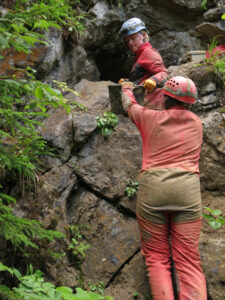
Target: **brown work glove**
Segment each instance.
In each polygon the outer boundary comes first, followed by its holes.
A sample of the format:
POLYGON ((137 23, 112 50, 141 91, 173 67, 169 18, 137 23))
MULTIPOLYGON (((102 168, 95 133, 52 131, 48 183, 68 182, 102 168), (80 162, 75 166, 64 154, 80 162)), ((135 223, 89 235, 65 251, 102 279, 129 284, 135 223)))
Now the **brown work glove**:
POLYGON ((134 89, 134 86, 132 82, 128 81, 126 82, 122 82, 121 84, 122 88, 128 88, 132 90, 134 89))
POLYGON ((117 82, 120 84, 126 81, 130 81, 126 78, 122 78, 117 82))
POLYGON ((151 92, 153 92, 155 90, 156 86, 156 81, 153 79, 148 79, 144 81, 144 88, 151 92))

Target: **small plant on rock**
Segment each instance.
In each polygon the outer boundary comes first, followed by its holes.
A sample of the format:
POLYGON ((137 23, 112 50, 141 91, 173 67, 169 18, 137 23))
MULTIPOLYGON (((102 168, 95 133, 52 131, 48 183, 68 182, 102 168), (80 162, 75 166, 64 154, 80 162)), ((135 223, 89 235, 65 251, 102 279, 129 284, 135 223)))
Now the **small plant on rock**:
POLYGON ((138 299, 139 293, 135 291, 133 294, 133 299, 138 299))
POLYGON ((214 229, 218 229, 222 226, 225 225, 225 219, 221 216, 222 212, 221 210, 217 209, 214 210, 208 207, 204 207, 204 209, 210 214, 207 214, 203 213, 203 217, 208 220, 209 225, 214 229))
POLYGON ((134 181, 130 180, 128 183, 125 191, 128 197, 132 197, 132 196, 136 195, 137 191, 138 191, 139 183, 134 181))
POLYGON ((215 47, 216 48, 218 44, 217 40, 218 36, 215 36, 211 41, 209 46, 208 47, 209 58, 206 58, 204 63, 213 67, 213 70, 220 82, 224 85, 225 85, 225 54, 218 51, 215 51, 215 47))
POLYGON ((69 229, 70 229, 70 233, 72 237, 71 241, 68 247, 68 250, 70 250, 74 256, 77 256, 79 260, 83 260, 85 257, 85 250, 86 250, 91 247, 90 246, 89 244, 83 241, 82 242, 83 236, 80 232, 79 227, 79 225, 75 226, 76 225, 72 225, 69 229))
POLYGON ((110 136, 112 132, 115 128, 115 127, 118 123, 118 118, 114 113, 110 112, 104 112, 103 117, 98 116, 96 117, 97 123, 97 127, 100 131, 103 136, 105 137, 110 136))
POLYGON ((92 292, 96 292, 102 295, 104 294, 105 283, 103 281, 99 281, 96 283, 89 282, 88 284, 92 292))

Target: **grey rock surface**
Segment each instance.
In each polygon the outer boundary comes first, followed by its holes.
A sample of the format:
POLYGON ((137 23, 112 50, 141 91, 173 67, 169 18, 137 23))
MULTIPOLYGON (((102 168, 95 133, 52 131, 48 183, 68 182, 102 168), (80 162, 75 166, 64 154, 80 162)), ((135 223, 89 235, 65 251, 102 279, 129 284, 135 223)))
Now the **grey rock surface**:
POLYGON ((98 134, 93 135, 84 146, 79 153, 77 162, 74 169, 76 173, 81 177, 83 181, 96 191, 100 192, 105 198, 116 199, 124 195, 127 182, 132 178, 136 176, 140 168, 141 160, 141 143, 139 133, 133 124, 129 121, 127 117, 121 115, 119 119, 119 123, 114 131, 108 139, 98 134))
POLYGON ((75 144, 76 143, 84 143, 88 138, 91 134, 93 132, 94 132, 97 127, 97 124, 96 117, 90 114, 85 114, 81 115, 74 115, 73 118, 74 137, 75 144))
POLYGON ((70 155, 73 135, 71 134, 73 133, 72 128, 72 115, 67 113, 64 109, 60 109, 55 111, 46 119, 44 126, 41 131, 41 134, 44 139, 53 147, 58 149, 59 150, 60 158, 64 161, 68 159, 70 155))

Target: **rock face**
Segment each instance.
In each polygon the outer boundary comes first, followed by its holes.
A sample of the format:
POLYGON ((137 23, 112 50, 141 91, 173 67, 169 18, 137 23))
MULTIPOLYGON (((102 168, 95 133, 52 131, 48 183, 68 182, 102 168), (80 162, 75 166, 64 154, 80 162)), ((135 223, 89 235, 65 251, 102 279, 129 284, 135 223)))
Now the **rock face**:
MULTIPOLYGON (((108 86, 113 82, 107 81, 92 82, 84 79, 74 87, 80 96, 68 93, 66 97, 73 103, 81 102, 87 109, 75 110, 70 114, 66 114, 63 110, 50 111, 50 116, 45 122, 42 135, 49 144, 53 146, 58 153, 58 157, 46 159, 46 172, 39 178, 41 199, 38 209, 29 205, 24 212, 22 207, 18 208, 23 216, 36 210, 37 217, 46 227, 57 229, 64 232, 76 227, 83 238, 77 242, 81 245, 88 245, 89 249, 74 255, 67 249, 71 248, 73 235, 69 234, 61 246, 68 255, 55 264, 47 263, 46 269, 53 280, 61 284, 76 286, 81 279, 84 283, 103 281, 106 285, 106 294, 110 294, 119 300, 123 298, 132 300, 134 291, 139 293, 139 299, 150 299, 148 280, 143 260, 140 254, 139 234, 135 214, 136 196, 130 198, 126 196, 125 190, 129 180, 138 181, 138 176, 141 164, 141 141, 139 133, 133 123, 123 114, 118 115, 118 124, 112 134, 108 138, 104 137, 98 132, 96 117, 102 116, 104 111, 110 110, 110 104, 108 86)), ((223 91, 210 69, 205 70, 204 65, 196 67, 192 62, 178 66, 169 67, 170 76, 179 75, 188 76, 195 80, 199 91, 198 103, 194 109, 202 120, 204 131, 204 139, 200 163, 202 195, 203 206, 225 210, 224 194, 225 158, 225 128, 224 99, 219 98, 223 91), (206 97, 215 97, 210 101, 206 101, 206 97)), ((209 292, 214 300, 221 299, 224 288, 224 278, 223 274, 225 246, 221 237, 224 235, 224 228, 219 229, 215 234, 204 219, 200 245, 203 267, 207 278, 209 292)))
MULTIPOLYGON (((138 299, 150 299, 149 292, 148 279, 140 251, 139 235, 135 213, 136 197, 127 197, 125 191, 129 180, 137 181, 141 163, 141 138, 136 128, 125 115, 118 115, 119 122, 112 134, 107 138, 98 133, 96 117, 111 109, 108 86, 122 77, 126 77, 131 61, 131 57, 120 38, 118 32, 123 21, 134 16, 140 16, 149 28, 152 45, 160 51, 169 69, 170 76, 177 75, 188 76, 194 80, 198 88, 199 98, 193 110, 200 116, 204 127, 204 139, 200 161, 201 181, 203 205, 225 211, 224 191, 225 163, 225 92, 212 69, 203 64, 197 67, 191 62, 178 66, 176 65, 185 52, 197 49, 205 49, 210 37, 218 33, 222 34, 220 42, 223 42, 225 27, 221 15, 223 11, 223 1, 208 1, 208 11, 201 10, 201 0, 119 1, 88 1, 82 0, 79 8, 88 12, 93 16, 93 20, 86 20, 86 30, 80 39, 73 42, 56 31, 49 32, 49 37, 53 42, 52 46, 27 58, 22 57, 21 65, 37 65, 39 77, 49 82, 53 79, 65 81, 78 92, 79 96, 70 93, 65 96, 72 104, 81 103, 85 109, 77 108, 69 115, 63 109, 49 111, 50 116, 45 121, 41 134, 48 144, 54 148, 57 156, 44 158, 44 170, 39 179, 39 195, 36 200, 25 203, 27 199, 21 199, 16 212, 18 216, 36 217, 45 227, 59 230, 67 234, 61 245, 54 246, 66 252, 66 256, 54 263, 45 262, 45 269, 49 278, 58 284, 74 287, 81 282, 88 287, 88 282, 96 283, 102 280, 106 285, 106 294, 111 294, 117 300, 132 300, 134 291, 139 293, 138 299), (90 248, 81 250, 87 243, 90 248), (73 243, 73 238, 77 239, 78 245, 73 243), (71 249, 78 253, 73 254, 71 249)), ((223 227, 215 233, 204 220, 200 246, 203 266, 208 282, 210 294, 214 300, 220 300, 224 295, 224 285, 225 245, 221 237, 225 234, 223 227)), ((9 61, 14 65, 18 58, 16 55, 7 60, 1 74, 7 74, 9 61)), ((1 256, 7 245, 0 244, 1 256)))

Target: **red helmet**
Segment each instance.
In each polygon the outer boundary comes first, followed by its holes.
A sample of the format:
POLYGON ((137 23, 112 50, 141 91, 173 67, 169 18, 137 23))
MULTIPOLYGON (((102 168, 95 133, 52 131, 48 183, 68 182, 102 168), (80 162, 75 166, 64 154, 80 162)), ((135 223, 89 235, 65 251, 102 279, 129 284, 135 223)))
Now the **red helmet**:
POLYGON ((196 100, 197 96, 197 91, 196 87, 194 83, 191 79, 181 76, 176 76, 171 78, 170 78, 162 89, 162 91, 164 94, 169 96, 182 102, 194 104, 196 100))

